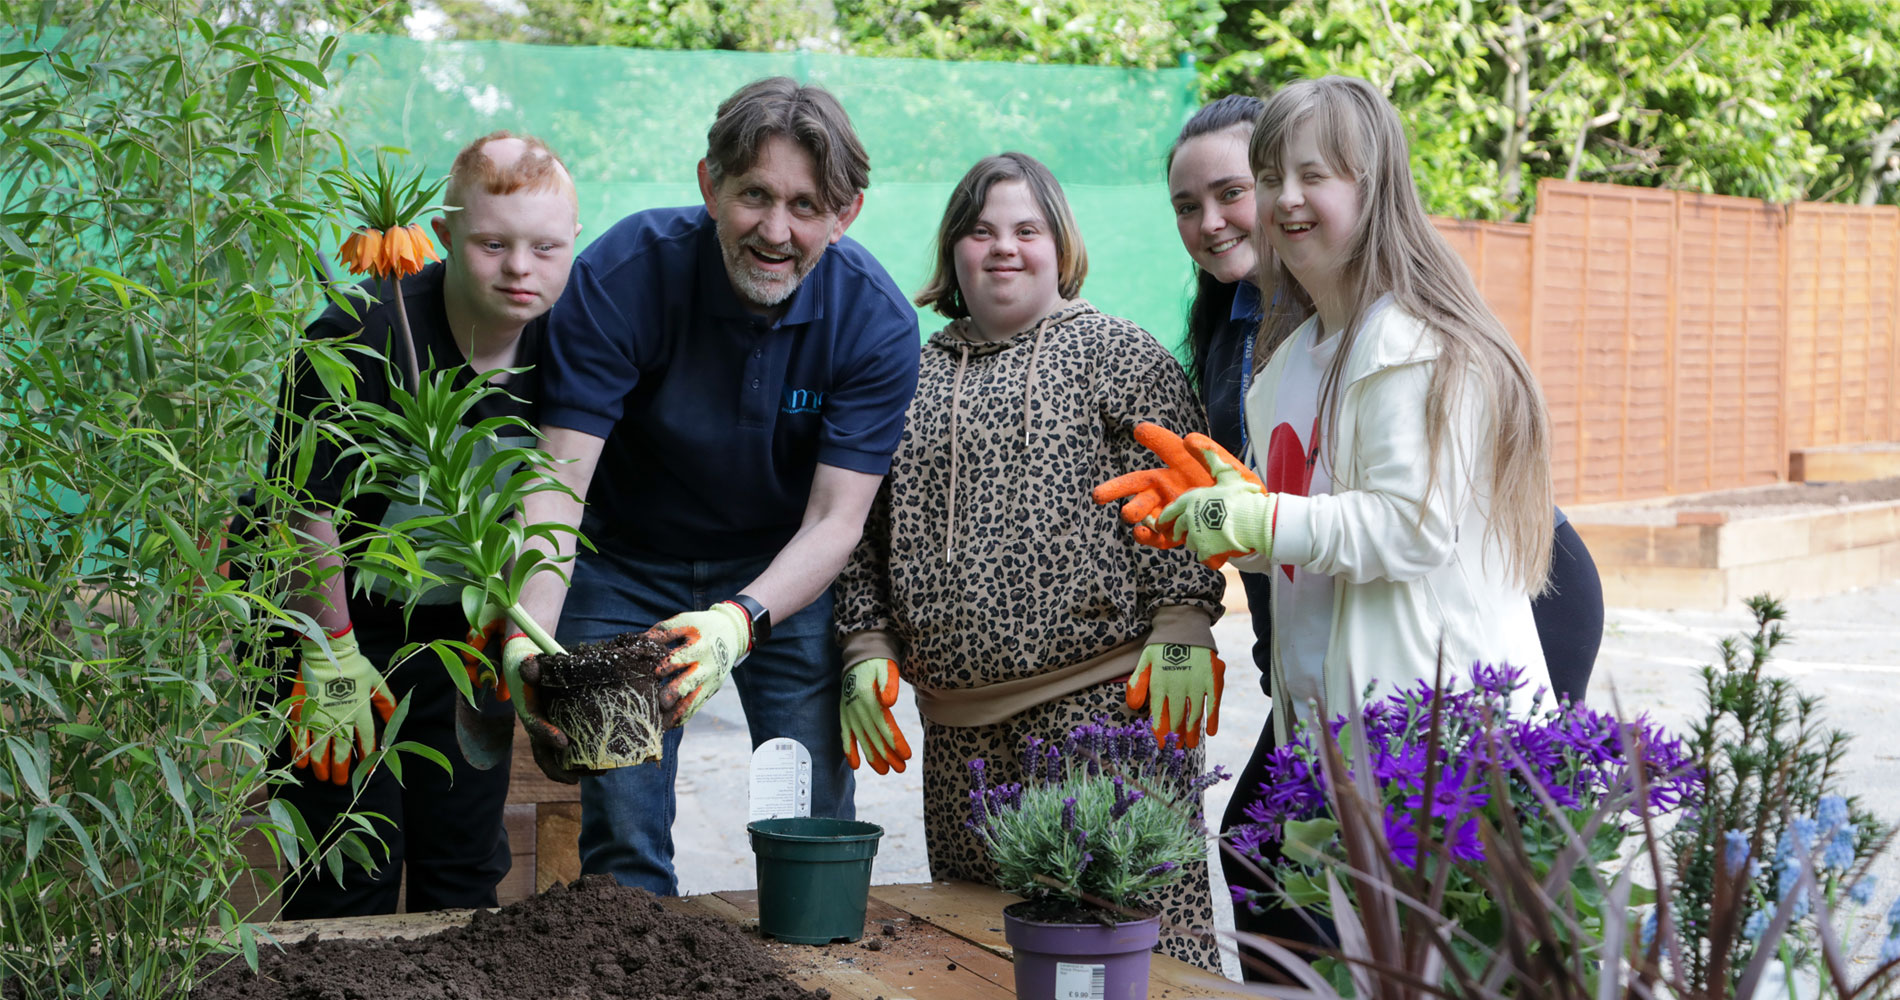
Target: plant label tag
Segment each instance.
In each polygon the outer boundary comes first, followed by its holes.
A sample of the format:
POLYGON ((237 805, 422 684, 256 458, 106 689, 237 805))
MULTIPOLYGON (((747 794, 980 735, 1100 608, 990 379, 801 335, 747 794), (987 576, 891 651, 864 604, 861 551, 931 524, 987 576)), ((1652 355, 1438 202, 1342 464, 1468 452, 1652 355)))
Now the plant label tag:
POLYGON ((1055 1000, 1104 1000, 1106 992, 1106 965, 1057 962, 1054 991, 1055 1000))
POLYGON ((795 739, 782 737, 768 740, 753 752, 750 773, 750 813, 748 822, 767 819, 809 816, 811 808, 812 762, 809 750, 795 739))

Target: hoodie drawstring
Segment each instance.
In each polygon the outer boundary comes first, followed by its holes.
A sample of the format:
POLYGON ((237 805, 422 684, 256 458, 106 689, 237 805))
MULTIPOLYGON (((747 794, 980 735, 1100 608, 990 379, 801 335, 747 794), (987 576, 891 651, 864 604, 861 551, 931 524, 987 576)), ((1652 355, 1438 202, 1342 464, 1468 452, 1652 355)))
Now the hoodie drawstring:
POLYGON ((955 504, 958 488, 958 438, 957 431, 960 406, 960 387, 969 356, 969 343, 960 343, 959 348, 959 357, 953 378, 949 426, 949 483, 946 503, 945 556, 946 562, 951 557, 955 538, 955 504))

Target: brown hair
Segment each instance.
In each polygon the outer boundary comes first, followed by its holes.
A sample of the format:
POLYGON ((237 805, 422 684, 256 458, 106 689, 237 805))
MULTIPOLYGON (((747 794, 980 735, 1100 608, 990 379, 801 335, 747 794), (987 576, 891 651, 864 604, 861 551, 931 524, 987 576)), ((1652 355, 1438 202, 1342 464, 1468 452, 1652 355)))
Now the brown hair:
MULTIPOLYGON (((1257 177, 1281 170, 1286 149, 1298 127, 1310 124, 1329 166, 1356 184, 1361 209, 1341 278, 1350 291, 1349 310, 1337 352, 1322 379, 1320 405, 1330 424, 1337 422, 1341 375, 1364 318, 1384 295, 1431 330, 1440 349, 1430 379, 1425 417, 1428 450, 1434 457, 1453 448, 1447 436, 1457 413, 1477 411, 1488 415, 1487 480, 1474 485, 1489 501, 1487 536, 1498 539, 1512 575, 1534 596, 1547 588, 1553 526, 1549 414, 1536 379, 1505 328, 1482 298, 1467 268, 1426 216, 1413 181, 1404 127, 1392 105, 1375 86, 1356 78, 1333 76, 1290 83, 1269 98, 1249 142, 1249 162, 1257 177)), ((1309 296, 1282 262, 1275 277, 1284 293, 1262 322, 1260 355, 1266 356, 1288 338, 1315 309, 1309 296)), ((1439 486, 1440 462, 1432 460, 1426 495, 1439 486)))
POLYGON ((813 157, 824 210, 839 212, 869 186, 869 158, 854 132, 847 114, 832 94, 818 85, 801 85, 789 77, 770 77, 746 85, 722 102, 708 134, 707 171, 715 186, 725 177, 743 174, 753 166, 766 140, 779 135, 795 141, 813 157))
POLYGON ((1056 243, 1058 269, 1058 293, 1063 300, 1077 297, 1087 272, 1087 258, 1080 232, 1061 187, 1046 166, 1027 154, 1011 151, 982 159, 965 174, 951 194, 938 231, 936 261, 932 276, 913 301, 920 306, 931 306, 947 318, 960 319, 970 315, 955 275, 954 245, 975 228, 991 189, 999 182, 1024 181, 1053 231, 1056 243))
POLYGON ((466 192, 472 187, 493 195, 507 195, 522 191, 564 191, 577 205, 577 194, 560 158, 539 138, 499 130, 470 142, 459 152, 452 164, 444 196, 445 204, 459 206, 464 205, 466 192), (526 146, 521 156, 506 166, 497 165, 484 151, 488 143, 514 138, 526 146))

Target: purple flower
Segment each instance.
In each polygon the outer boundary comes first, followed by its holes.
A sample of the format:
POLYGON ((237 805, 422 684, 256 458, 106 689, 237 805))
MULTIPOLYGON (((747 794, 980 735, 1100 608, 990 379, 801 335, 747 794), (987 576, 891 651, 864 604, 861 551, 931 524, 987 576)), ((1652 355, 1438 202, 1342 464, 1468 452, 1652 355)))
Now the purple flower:
POLYGON ((1150 878, 1173 871, 1179 867, 1175 862, 1170 861, 1158 864, 1150 868, 1143 873, 1143 878, 1150 878))
POLYGON ((1064 830, 1075 830, 1076 810, 1076 796, 1067 796, 1062 800, 1063 806, 1061 823, 1064 830))
POLYGON ((1394 862, 1407 869, 1416 869, 1419 844, 1417 834, 1412 821, 1389 805, 1385 813, 1385 832, 1389 853, 1394 862))
POLYGON ((1483 844, 1478 831, 1478 820, 1476 816, 1472 816, 1452 828, 1446 842, 1447 849, 1454 859, 1462 861, 1482 861, 1485 857, 1483 844))
POLYGON ((1266 861, 1265 851, 1266 845, 1277 842, 1282 835, 1282 826, 1276 823, 1257 822, 1237 826, 1230 830, 1226 835, 1232 846, 1244 856, 1251 860, 1262 863, 1266 861))
MULTIPOLYGON (((1489 794, 1482 783, 1482 775, 1476 776, 1477 780, 1466 783, 1471 778, 1463 767, 1450 774, 1441 773, 1433 789, 1430 816, 1436 819, 1443 819, 1463 817, 1489 802, 1489 794)), ((1417 793, 1406 797, 1403 801, 1406 808, 1416 810, 1424 805, 1422 783, 1417 793)))

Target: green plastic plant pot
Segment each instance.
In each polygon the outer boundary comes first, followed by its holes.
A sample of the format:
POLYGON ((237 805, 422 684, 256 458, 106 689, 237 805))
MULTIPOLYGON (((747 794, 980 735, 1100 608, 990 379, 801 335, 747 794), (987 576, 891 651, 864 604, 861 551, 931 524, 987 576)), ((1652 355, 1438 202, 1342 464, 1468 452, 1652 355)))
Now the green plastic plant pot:
POLYGON ((812 817, 791 817, 752 822, 746 826, 756 860, 760 934, 786 942, 819 945, 860 939, 863 932, 872 864, 883 829, 872 823, 812 817))

